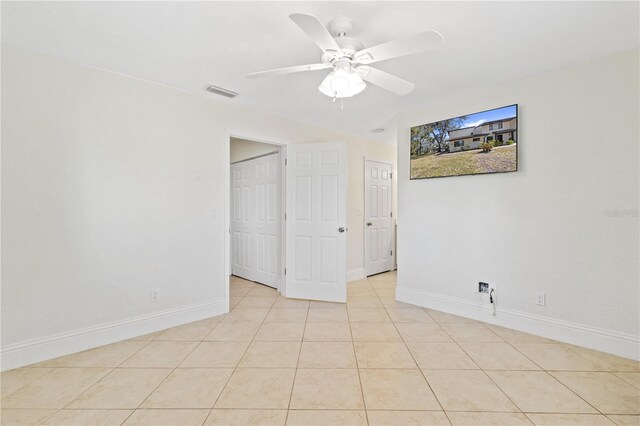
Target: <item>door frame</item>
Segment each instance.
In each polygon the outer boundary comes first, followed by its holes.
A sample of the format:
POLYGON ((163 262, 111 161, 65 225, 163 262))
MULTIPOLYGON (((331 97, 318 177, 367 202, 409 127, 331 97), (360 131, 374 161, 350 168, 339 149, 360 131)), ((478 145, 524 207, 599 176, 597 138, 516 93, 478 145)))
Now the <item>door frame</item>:
POLYGON ((395 224, 396 218, 393 203, 393 185, 396 174, 393 163, 387 160, 382 160, 373 157, 365 156, 363 163, 363 219, 362 223, 363 229, 363 268, 365 277, 367 277, 367 260, 366 256, 367 252, 366 239, 367 226, 366 213, 366 203, 367 179, 366 175, 367 171, 367 162, 370 161, 390 165, 392 175, 391 178, 392 183, 390 187, 390 195, 391 201, 390 205, 391 219, 391 230, 389 238, 390 238, 393 249, 393 254, 391 255, 392 261, 391 260, 392 265, 390 270, 396 270, 396 245, 395 234, 396 228, 395 224))
POLYGON ((284 294, 286 281, 284 277, 286 253, 285 241, 286 235, 286 224, 284 219, 286 211, 286 191, 284 191, 286 183, 286 148, 287 144, 279 141, 267 140, 227 130, 223 155, 225 159, 223 170, 224 178, 224 197, 225 201, 224 212, 224 286, 226 310, 229 313, 230 303, 231 250, 231 237, 230 239, 231 225, 230 215, 231 207, 231 159, 230 146, 232 137, 259 143, 264 143, 279 146, 280 157, 281 209, 281 247, 280 276, 278 281, 277 290, 279 293, 284 294))

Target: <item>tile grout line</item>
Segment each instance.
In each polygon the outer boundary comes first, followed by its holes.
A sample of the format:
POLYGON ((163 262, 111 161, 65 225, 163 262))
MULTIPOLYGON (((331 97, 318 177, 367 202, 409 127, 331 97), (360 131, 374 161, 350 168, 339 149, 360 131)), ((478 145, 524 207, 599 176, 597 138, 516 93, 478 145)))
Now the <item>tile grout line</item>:
MULTIPOLYGON (((50 368, 52 369, 41 376, 29 382, 12 392, 8 395, 4 396, 5 395, 0 395, 0 400, 4 400, 15 393, 19 391, 30 384, 36 381, 41 379, 55 371, 55 367, 37 367, 40 368, 50 368)), ((49 415, 37 424, 41 425, 53 416, 58 413, 62 409, 53 409, 55 411, 49 415)), ((2 405, 0 402, 0 410, 13 410, 11 409, 2 409, 1 406, 2 405)), ((0 375, 0 385, 1 383, 1 373, 0 375)), ((14 410, 21 410, 18 408, 14 410)), ((1 414, 0 419, 1 421, 1 414)))
MULTIPOLYGON (((496 387, 511 403, 515 407, 517 408, 519 413, 524 415, 521 409, 491 377, 473 358, 461 345, 458 341, 453 338, 445 329, 443 329, 446 334, 457 344, 459 348, 478 368, 496 387)), ((495 335, 499 338, 505 343, 504 339, 503 339, 492 331, 481 322, 479 323, 490 332, 495 335)), ((501 343, 499 342, 486 342, 489 343, 501 343)))
MULTIPOLYGON (((69 405, 73 403, 75 401, 83 394, 92 388, 110 374, 117 368, 115 367, 107 367, 105 368, 110 370, 109 371, 98 379, 97 381, 82 391, 68 403, 63 406, 41 423, 39 424, 43 424, 43 423, 54 415, 63 410, 69 405)), ((99 367, 93 367, 96 368, 101 368, 99 367)), ((71 367, 66 367, 69 368, 73 368, 71 367)))
POLYGON ((356 369, 360 386, 363 405, 365 415, 365 419, 368 426, 370 424, 368 414, 368 410, 364 393, 364 389, 362 383, 361 375, 360 370, 355 343, 353 335, 351 319, 349 314, 348 301, 349 298, 348 293, 348 287, 347 290, 347 303, 345 303, 345 307, 351 340, 353 350, 353 354, 355 359, 356 365, 356 369))
MULTIPOLYGON (((6 395, 0 395, 1 401, 9 397, 15 393, 21 390, 25 387, 36 381, 41 379, 55 371, 56 367, 32 367, 27 366, 19 368, 38 369, 51 369, 42 375, 24 384, 10 393, 6 395)), ((0 382, 2 379, 2 375, 7 373, 9 371, 15 371, 19 369, 15 369, 13 370, 9 370, 6 372, 0 373, 0 382)))
MULTIPOLYGON (((526 372, 531 371, 533 372, 538 371, 545 373, 591 407, 600 415, 606 415, 599 410, 551 374, 551 373, 521 351, 510 342, 500 336, 488 327, 487 327, 485 323, 481 321, 475 321, 482 325, 491 332, 501 338, 503 342, 507 344, 534 364, 540 368, 540 370, 486 370, 480 367, 456 339, 454 339, 444 328, 443 330, 458 346, 498 388, 520 411, 520 412, 526 416, 526 414, 504 391, 493 379, 486 371, 522 371, 526 372)), ((549 412, 545 414, 576 414, 574 413, 555 413, 549 412)), ((568 370, 565 372, 577 372, 572 370, 568 370)), ((593 413, 579 413, 582 414, 595 414, 593 413)), ((480 342, 468 342, 471 343, 482 343, 480 342)), ((485 342, 488 343, 495 343, 493 342, 485 342)), ((587 372, 594 372, 592 371, 584 371, 587 372)))
MULTIPOLYGON (((60 409, 59 411, 63 410, 78 399, 81 395, 90 390, 101 381, 115 371, 119 369, 120 365, 124 364, 126 361, 134 356, 154 341, 154 339, 149 341, 134 353, 121 362, 117 367, 111 367, 111 370, 92 385, 79 394, 71 401, 60 409)), ((171 373, 170 371, 165 377, 149 394, 139 405, 141 405, 157 388, 171 373)), ((132 411, 123 422, 123 423, 134 413, 137 408, 133 409, 129 408, 121 408, 124 410, 132 410, 132 411)), ((163 369, 165 368, 146 367, 149 369, 163 369)), ((120 409, 110 409, 113 410, 122 410, 120 409)), ((129 368, 135 368, 134 366, 129 368)), ((92 409, 98 409, 97 407, 92 409)), ((174 368, 172 372, 176 369, 174 368)))
POLYGON ((302 337, 300 343, 299 351, 295 369, 290 393, 289 400, 285 416, 285 426, 288 421, 288 417, 291 410, 291 403, 296 381, 299 363, 303 344, 304 344, 304 334, 306 330, 306 327, 309 315, 310 308, 310 304, 308 305, 306 314, 302 337))
MULTIPOLYGON (((109 370, 104 376, 100 377, 97 381, 81 392, 74 398, 70 402, 66 404, 62 407, 57 409, 39 423, 41 425, 63 410, 69 405, 75 401, 84 393, 89 390, 98 383, 114 371, 118 367, 81 367, 67 366, 65 367, 60 366, 56 367, 51 367, 51 371, 42 376, 41 378, 51 373, 58 369, 65 368, 104 368, 109 370)), ((151 343, 153 340, 145 341, 145 343, 136 351, 120 363, 120 365, 125 362, 151 343)), ((71 354, 70 362, 85 350, 77 353, 71 354)), ((101 346, 86 350, 89 351, 100 348, 101 346)), ((107 346, 112 344, 102 345, 103 346, 107 346)), ((132 339, 128 339, 123 341, 128 341, 132 339)))
MULTIPOLYGON (((118 367, 90 367, 58 366, 54 367, 36 367, 39 368, 51 368, 51 371, 46 373, 28 384, 32 383, 52 373, 57 370, 64 368, 99 368, 110 369, 104 376, 100 377, 97 381, 81 392, 72 400, 61 408, 53 409, 56 410, 44 419, 39 424, 43 424, 55 415, 64 410, 67 406, 75 401, 81 395, 114 371, 118 367)), ((68 360, 71 361, 83 352, 90 351, 104 346, 108 346, 112 344, 108 344, 94 348, 68 355, 72 357, 68 360)), ((123 363, 136 354, 150 343, 152 341, 146 341, 138 350, 121 362, 123 363)), ((25 385, 18 390, 22 389, 25 385)), ((127 341, 132 339, 127 339, 127 341)))
MULTIPOLYGON (((537 371, 535 370, 486 370, 480 367, 480 366, 473 358, 462 346, 459 342, 455 339, 444 329, 444 331, 458 346, 478 367, 489 379, 511 402, 522 414, 527 415, 522 410, 506 393, 493 379, 486 371, 537 371)), ((488 330, 497 336, 523 356, 528 359, 541 369, 540 371, 544 372, 562 385, 575 395, 597 411, 599 414, 603 414, 580 396, 557 379, 545 369, 519 350, 509 342, 507 341, 492 330, 482 321, 478 321, 478 323, 484 326, 488 330)), ((498 342, 485 342, 488 343, 500 343, 498 342)), ((547 413, 550 414, 558 414, 556 413, 547 413)), ((480 342, 472 342, 475 343, 482 343, 480 342)))
MULTIPOLYGON (((198 341, 196 342, 198 342, 191 351, 187 354, 185 356, 178 364, 177 366, 172 369, 170 373, 168 373, 165 377, 147 396, 136 408, 131 411, 131 412, 124 420, 121 424, 124 424, 136 411, 140 409, 140 407, 166 380, 171 374, 176 371, 182 362, 194 351, 206 338, 209 334, 219 326, 222 321, 222 318, 203 338, 198 341)), ((154 338, 141 348, 140 349, 140 350, 136 352, 136 354, 151 343, 157 341, 162 341, 155 338, 154 338)), ((203 422, 204 423, 205 422, 209 415, 208 413, 203 422)), ((127 360, 134 356, 135 354, 127 358, 127 360)), ((124 364, 127 361, 125 360, 120 365, 124 364)), ((169 329, 161 330, 163 332, 169 329)), ((146 367, 148 368, 152 368, 156 369, 153 367, 146 367)), ((243 300, 246 295, 242 297, 243 300)), ((171 408, 164 408, 167 409, 173 409, 171 408)), ((206 319, 204 320, 208 319, 210 318, 204 318, 206 319)), ((209 410, 209 414, 210 412, 212 410, 209 410)), ((232 310, 231 308, 230 311, 232 310)), ((191 323, 186 323, 189 324, 191 323)))
MULTIPOLYGON (((536 362, 509 342, 507 343, 526 358, 530 360, 542 370, 545 373, 573 394, 595 410, 598 413, 602 415, 606 415, 603 413, 590 403, 558 379, 536 362)), ((583 358, 587 359, 584 356, 583 358)), ((575 353, 578 355, 580 354, 575 353)), ((570 372, 572 371, 567 371, 570 372)))
MULTIPOLYGON (((416 360, 414 356, 396 325, 396 324, 391 317, 388 312, 388 308, 382 302, 378 293, 374 287, 374 292, 379 301, 381 302, 385 311, 389 317, 393 325, 400 337, 405 347, 411 356, 425 382, 434 396, 435 399, 445 416, 449 424, 453 424, 439 399, 416 360)), ((425 313, 431 318, 427 311, 425 313)), ((396 280, 396 287, 397 285, 397 278, 396 280)))
MULTIPOLYGON (((583 401, 588 405, 597 411, 598 414, 605 415, 603 413, 559 380, 548 371, 520 350, 510 342, 503 338, 504 342, 506 343, 515 350, 538 367, 540 368, 540 371, 545 373, 549 376, 554 380, 559 383, 577 397, 583 401)), ((502 389, 493 379, 490 375, 485 372, 485 373, 496 386, 502 391, 506 394, 502 389)), ((490 371, 519 371, 517 370, 487 370, 490 371)), ((520 407, 512 401, 518 408, 522 411, 520 407)), ((490 328, 485 325, 485 327, 491 331, 490 328)), ((537 371, 535 370, 525 370, 528 371, 537 371)), ((464 351, 464 347, 460 349, 464 351)), ((582 414, 588 414, 587 412, 582 414)), ((467 354, 470 358, 472 357, 467 354)), ((526 415, 527 414, 523 412, 526 415)))
MULTIPOLYGON (((156 339, 153 339, 149 341, 144 345, 137 351, 129 357, 123 361, 120 365, 124 364, 125 362, 134 356, 138 353, 143 349, 153 342, 156 339)), ((136 409, 133 409, 126 418, 122 421, 121 425, 125 423, 129 418, 130 417, 135 413, 136 409)), ((103 378, 110 374, 118 367, 117 367, 113 369, 113 370, 103 377, 103 378)), ((146 400, 155 390, 155 389, 144 399, 146 400)), ((161 383, 165 381, 164 380, 170 375, 167 375, 162 381, 161 383)), ((78 395, 74 401, 83 394, 81 393, 82 394, 78 395)), ((99 383, 99 381, 95 383, 99 383)), ((144 402, 144 401, 145 400, 141 401, 144 402)), ((88 390, 91 388, 87 389, 88 390)))
MULTIPOLYGON (((222 321, 222 318, 211 330, 211 331, 204 336, 198 342, 182 359, 164 378, 147 396, 144 400, 142 400, 138 405, 123 422, 122 424, 126 423, 129 418, 135 414, 135 412, 139 410, 141 405, 162 385, 179 367, 182 363, 187 358, 195 351, 211 332, 217 328, 222 321)), ((208 417, 208 415, 204 418, 202 425, 208 417)))
MULTIPOLYGON (((486 371, 537 371, 535 370, 484 370, 463 347, 459 342, 455 339, 444 329, 443 330, 458 346, 478 367, 489 379, 511 402, 518 409, 520 413, 526 415, 526 414, 506 393, 493 379, 486 371)), ((484 326, 488 330, 500 338, 503 342, 508 344, 512 347, 519 353, 529 359, 545 373, 550 376, 555 380, 559 382, 556 378, 552 376, 549 372, 536 363, 515 347, 509 342, 494 332, 482 322, 478 320, 478 323, 484 326)), ((499 342, 484 342, 487 343, 501 343, 499 342)), ((468 342, 471 343, 483 343, 481 342, 468 342)), ((576 394, 578 397, 584 401, 585 400, 576 394)), ((575 394, 571 389, 568 390, 575 394)), ((591 406, 587 401, 584 402, 591 406)), ((556 413, 547 413, 550 414, 558 414, 556 413)), ((600 412, 596 409, 596 411, 600 412)))
MULTIPOLYGON (((269 310, 263 319, 252 338, 248 343, 242 355, 239 357, 238 361, 232 371, 213 404, 208 414, 203 423, 203 426, 211 415, 224 391, 228 385, 231 379, 237 370, 240 363, 246 354, 249 348, 255 339, 260 329, 265 322, 268 315, 271 310, 269 307, 269 310)), ((252 281, 253 285, 252 287, 242 298, 234 307, 229 313, 239 305, 242 300, 244 300, 253 289, 258 284, 252 281)), ((230 284, 231 287, 231 281, 230 284)))
MULTIPOLYGON (((137 408, 133 409, 131 413, 125 419, 121 424, 124 424, 140 407, 166 380, 180 365, 210 334, 222 323, 223 319, 221 319, 211 330, 210 332, 206 334, 182 360, 178 364, 146 397, 138 406, 137 408)), ((209 416, 212 409, 210 409, 202 424, 204 424, 209 416)), ((247 292, 240 300, 244 299, 249 292, 247 292)), ((149 343, 156 341, 156 339, 152 339, 149 343)), ((231 282, 229 282, 229 294, 230 290, 231 282)), ((234 308, 229 308, 230 313, 234 308)), ((235 307, 237 304, 233 306, 235 307)))
MULTIPOLYGON (((234 369, 225 383, 222 387, 219 393, 204 419, 201 425, 201 426, 205 424, 207 420, 210 416, 217 401, 224 390, 235 370, 236 369, 234 369)), ((219 327, 222 322, 223 322, 224 318, 218 322, 218 324, 202 339, 201 343, 205 341, 205 340, 213 331, 219 327)), ((239 305, 242 300, 244 300, 250 292, 252 290, 250 290, 233 306, 234 307, 229 309, 229 313, 239 305)), ((232 282, 231 284, 231 280, 229 280, 229 293, 230 293, 232 282)), ((251 289, 256 285, 254 283, 254 285, 251 289)), ((247 348, 248 350, 248 345, 247 348)), ((246 349, 245 352, 246 354, 246 349)), ((239 360, 238 363, 240 362, 239 360)))

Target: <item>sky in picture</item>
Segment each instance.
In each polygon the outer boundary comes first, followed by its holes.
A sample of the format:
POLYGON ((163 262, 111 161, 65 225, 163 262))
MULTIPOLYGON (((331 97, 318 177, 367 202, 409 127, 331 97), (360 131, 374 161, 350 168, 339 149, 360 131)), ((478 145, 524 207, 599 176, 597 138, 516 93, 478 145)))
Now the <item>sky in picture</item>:
POLYGON ((516 115, 516 105, 509 106, 469 115, 467 117, 460 128, 474 127, 479 125, 485 122, 490 121, 513 117, 516 115))

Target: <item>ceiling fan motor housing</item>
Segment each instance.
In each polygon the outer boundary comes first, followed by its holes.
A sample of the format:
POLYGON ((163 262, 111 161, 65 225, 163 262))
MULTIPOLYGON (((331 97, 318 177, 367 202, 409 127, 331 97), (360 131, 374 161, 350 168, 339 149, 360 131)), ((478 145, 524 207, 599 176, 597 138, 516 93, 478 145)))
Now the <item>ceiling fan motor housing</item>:
POLYGON ((334 38, 340 47, 343 53, 350 57, 351 57, 357 52, 363 49, 364 45, 359 41, 352 38, 343 36, 344 37, 340 37, 334 38))
POLYGON ((353 22, 350 18, 344 17, 338 17, 329 22, 328 27, 329 30, 345 55, 351 57, 358 51, 363 49, 364 45, 360 41, 346 36, 351 30, 353 26, 353 22))
POLYGON ((350 32, 353 26, 353 22, 350 18, 344 17, 337 17, 329 22, 328 26, 329 32, 335 36, 333 37, 338 37, 345 36, 349 32, 350 32))

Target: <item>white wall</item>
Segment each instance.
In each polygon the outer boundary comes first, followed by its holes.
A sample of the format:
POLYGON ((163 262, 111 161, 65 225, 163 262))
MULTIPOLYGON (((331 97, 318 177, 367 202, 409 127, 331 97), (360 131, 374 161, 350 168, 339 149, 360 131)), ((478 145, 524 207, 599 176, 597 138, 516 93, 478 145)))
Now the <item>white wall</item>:
POLYGON ((227 211, 225 171, 229 166, 229 134, 282 143, 333 141, 347 141, 349 151, 348 268, 356 272, 363 267, 363 217, 356 214, 363 202, 363 156, 368 155, 392 159, 396 148, 339 134, 128 77, 83 66, 2 45, 2 370, 223 312, 225 305, 224 242, 227 231, 223 220, 227 211), (151 304, 150 291, 160 289, 160 302, 151 304))
POLYGON ((639 311, 639 113, 638 54, 636 50, 492 87, 482 87, 411 109, 398 116, 399 224, 398 295, 401 299, 599 349, 631 357, 638 357, 639 311), (514 173, 409 181, 409 135, 411 126, 515 103, 519 103, 519 170, 514 173), (498 314, 494 319, 477 292, 478 280, 497 284, 498 314), (538 290, 546 293, 546 306, 536 306, 535 295, 538 290))
POLYGON ((231 163, 270 153, 279 150, 280 146, 267 143, 257 142, 234 137, 230 137, 230 159, 231 163))

